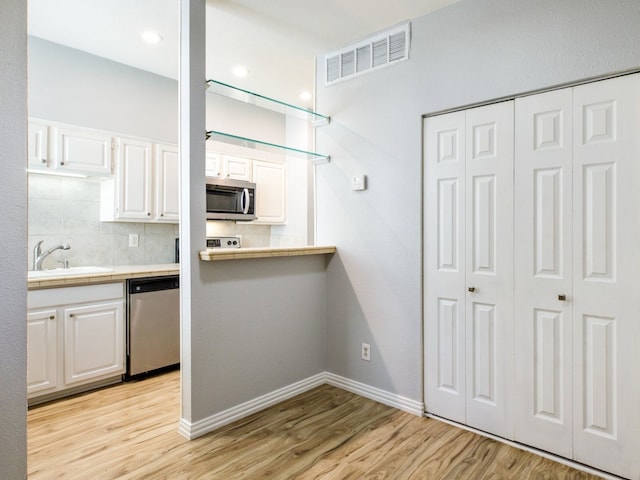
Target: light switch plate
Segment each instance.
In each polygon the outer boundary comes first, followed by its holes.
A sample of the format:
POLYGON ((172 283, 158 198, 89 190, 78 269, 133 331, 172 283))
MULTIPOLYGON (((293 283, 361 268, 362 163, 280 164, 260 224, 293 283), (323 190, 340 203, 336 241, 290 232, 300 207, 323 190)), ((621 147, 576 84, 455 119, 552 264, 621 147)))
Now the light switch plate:
POLYGON ((365 190, 366 188, 366 175, 360 174, 362 175, 354 175, 351 179, 351 186, 353 191, 358 191, 365 190))

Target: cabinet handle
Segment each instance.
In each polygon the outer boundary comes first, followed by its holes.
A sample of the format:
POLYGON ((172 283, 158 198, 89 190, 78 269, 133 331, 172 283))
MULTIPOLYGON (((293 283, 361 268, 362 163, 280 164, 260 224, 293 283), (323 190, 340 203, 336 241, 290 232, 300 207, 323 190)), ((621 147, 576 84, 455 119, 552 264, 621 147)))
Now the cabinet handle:
POLYGON ((54 320, 55 318, 54 314, 53 316, 52 314, 49 318, 50 320, 54 320))
POLYGON ((565 294, 559 294, 558 296, 558 300, 561 301, 566 301, 567 298, 565 294))
POLYGON ((164 213, 161 213, 160 216, 163 217, 164 215, 164 213))
POLYGON ((70 317, 74 317, 76 315, 74 313, 70 313, 69 315, 70 317))
POLYGON ((151 213, 149 212, 146 214, 149 216, 151 216, 151 213))
POLYGON ((58 163, 62 166, 66 165, 65 164, 64 160, 62 160, 58 163))
POLYGON ((42 158, 41 161, 42 164, 46 164, 47 162, 48 161, 44 158, 42 158))
POLYGON ((468 291, 472 293, 475 292, 475 287, 471 286, 469 288, 468 286, 468 291))

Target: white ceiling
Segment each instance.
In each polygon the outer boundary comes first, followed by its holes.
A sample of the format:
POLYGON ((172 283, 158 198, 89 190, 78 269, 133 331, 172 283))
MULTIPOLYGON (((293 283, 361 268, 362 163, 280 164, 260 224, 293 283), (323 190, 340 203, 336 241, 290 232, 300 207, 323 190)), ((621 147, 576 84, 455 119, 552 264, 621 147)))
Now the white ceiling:
MULTIPOLYGON (((313 92, 315 55, 336 49, 375 32, 409 19, 416 18, 459 0, 292 0, 207 0, 207 76, 292 103, 309 107, 298 96, 303 89, 313 92), (245 79, 236 78, 231 71, 237 65, 246 65, 251 72, 245 79)), ((175 79, 178 75, 179 33, 179 0, 29 0, 29 34, 175 79), (154 30, 164 36, 164 41, 154 46, 147 45, 139 38, 143 30, 154 30)))

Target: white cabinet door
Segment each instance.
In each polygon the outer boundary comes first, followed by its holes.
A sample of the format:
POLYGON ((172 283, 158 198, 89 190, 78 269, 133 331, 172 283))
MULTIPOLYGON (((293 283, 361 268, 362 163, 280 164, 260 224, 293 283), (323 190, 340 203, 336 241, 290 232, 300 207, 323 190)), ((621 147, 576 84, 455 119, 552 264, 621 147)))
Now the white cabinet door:
POLYGON ((573 370, 572 365, 572 192, 572 91, 570 88, 516 99, 516 165, 515 202, 518 208, 515 218, 515 308, 516 403, 516 440, 569 458, 573 457, 572 438, 573 434, 572 403, 573 370))
POLYGON ((46 309, 44 310, 30 310, 27 315, 27 392, 29 396, 37 392, 45 392, 49 390, 54 390, 58 387, 57 368, 58 351, 57 344, 57 313, 55 309, 46 309))
POLYGON ((466 372, 465 329, 466 292, 465 273, 465 155, 465 112, 456 112, 449 114, 425 119, 425 169, 424 174, 425 190, 424 203, 425 221, 424 294, 425 316, 425 402, 427 411, 460 423, 466 423, 466 372))
POLYGON ((76 172, 97 175, 110 175, 112 171, 112 151, 113 141, 111 136, 107 133, 91 130, 75 129, 63 127, 53 128, 55 141, 55 167, 62 171, 76 172))
POLYGON ((30 121, 28 124, 28 162, 29 168, 45 169, 49 167, 49 155, 48 146, 49 144, 48 125, 34 121, 30 121))
POLYGON ((224 155, 223 157, 224 175, 227 178, 249 181, 252 181, 252 160, 244 158, 224 155))
POLYGON ((207 151, 205 161, 206 161, 205 172, 205 176, 210 177, 219 178, 223 176, 223 167, 221 155, 214 152, 207 151))
POLYGON ((150 220, 152 216, 152 207, 153 197, 152 186, 153 182, 152 171, 152 143, 131 139, 119 138, 118 142, 116 166, 118 177, 116 181, 117 195, 116 219, 143 220, 150 220))
POLYGON ((253 180, 256 184, 256 218, 255 223, 270 224, 284 224, 286 220, 286 167, 282 164, 258 161, 253 161, 253 180))
POLYGON ((574 459, 622 476, 636 479, 640 478, 640 371, 638 367, 638 344, 640 337, 638 278, 640 263, 638 244, 640 236, 640 207, 638 183, 640 179, 640 75, 633 75, 594 83, 574 88, 573 114, 574 118, 573 140, 574 158, 573 198, 574 212, 573 292, 574 366, 574 459))
POLYGON ((513 438, 513 123, 513 101, 427 119, 425 125, 426 240, 425 277, 425 344, 427 348, 425 394, 428 411, 506 438, 513 438))
POLYGON ((122 300, 98 304, 64 308, 64 334, 65 354, 64 361, 65 385, 71 385, 95 380, 124 372, 124 347, 125 346, 123 304, 122 300))
POLYGON ((155 219, 164 222, 177 222, 179 218, 179 155, 178 148, 175 146, 156 144, 155 147, 155 159, 154 163, 155 173, 156 198, 155 205, 155 219))

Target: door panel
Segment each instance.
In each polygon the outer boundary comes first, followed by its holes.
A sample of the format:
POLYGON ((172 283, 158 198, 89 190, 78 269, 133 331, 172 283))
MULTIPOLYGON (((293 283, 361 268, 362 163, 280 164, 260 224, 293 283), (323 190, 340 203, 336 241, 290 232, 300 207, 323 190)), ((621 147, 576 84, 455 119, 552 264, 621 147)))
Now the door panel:
POLYGON ((632 75, 594 83, 574 88, 574 182, 574 273, 573 325, 574 329, 574 459, 625 477, 640 479, 640 407, 640 371, 636 354, 640 335, 640 296, 637 291, 640 256, 638 249, 640 206, 637 183, 640 173, 640 76, 632 75))
POLYGON ((515 130, 516 153, 515 184, 515 202, 518 207, 515 217, 515 351, 517 373, 515 377, 516 413, 516 440, 569 458, 573 456, 572 441, 572 329, 571 325, 572 285, 572 200, 571 189, 572 167, 572 89, 565 89, 516 99, 515 130), (565 295, 566 301, 559 300, 559 295, 565 295))
POLYGON ((463 111, 450 114, 424 119, 425 153, 425 231, 424 288, 425 310, 425 404, 428 412, 459 422, 466 422, 465 405, 466 392, 465 377, 465 211, 465 115, 463 111))
POLYGON ((466 201, 467 238, 466 243, 466 349, 468 353, 466 361, 467 383, 466 424, 509 439, 513 439, 513 312, 513 163, 514 157, 513 128, 514 102, 504 102, 466 111, 467 148, 467 157, 465 175, 467 188, 466 201))

